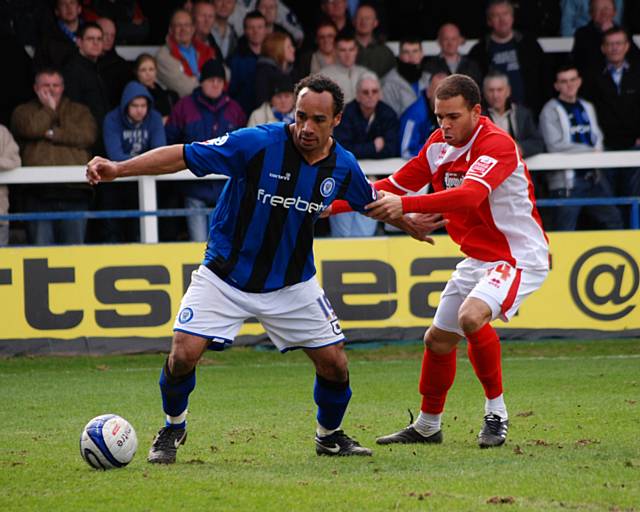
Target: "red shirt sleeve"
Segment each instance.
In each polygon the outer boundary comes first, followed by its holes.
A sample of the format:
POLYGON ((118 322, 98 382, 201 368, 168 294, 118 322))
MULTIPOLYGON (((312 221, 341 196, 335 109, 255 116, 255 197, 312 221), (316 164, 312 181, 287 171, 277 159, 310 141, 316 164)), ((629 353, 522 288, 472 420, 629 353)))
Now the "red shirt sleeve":
POLYGON ((471 164, 465 175, 464 181, 474 181, 480 183, 490 191, 495 190, 508 176, 512 174, 521 163, 514 141, 508 137, 504 135, 493 133, 478 143, 474 152, 476 157, 471 164))
POLYGON ((461 186, 454 188, 433 193, 426 195, 411 195, 402 197, 403 213, 442 213, 461 209, 474 208, 479 206, 489 194, 487 187, 475 181, 465 179, 461 186))

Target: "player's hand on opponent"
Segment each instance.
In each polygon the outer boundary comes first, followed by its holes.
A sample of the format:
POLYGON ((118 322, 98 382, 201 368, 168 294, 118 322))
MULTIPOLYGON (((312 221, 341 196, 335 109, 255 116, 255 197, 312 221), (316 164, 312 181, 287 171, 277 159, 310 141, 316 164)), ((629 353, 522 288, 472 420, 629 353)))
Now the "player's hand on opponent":
POLYGON ((113 181, 118 176, 117 165, 116 163, 99 156, 93 158, 87 165, 86 174, 86 178, 90 185, 95 185, 101 182, 113 181))
POLYGON ((332 213, 332 208, 330 204, 329 206, 324 209, 319 216, 320 219, 328 218, 332 213))
POLYGON ((409 229, 401 228, 416 240, 426 242, 432 245, 436 245, 434 239, 428 235, 434 231, 447 225, 449 221, 443 218, 441 214, 412 213, 404 216, 400 221, 404 222, 409 229))
POLYGON ((378 199, 375 201, 366 205, 365 210, 368 216, 381 221, 387 222, 400 219, 403 215, 403 210, 401 197, 389 192, 382 191, 378 191, 378 199))

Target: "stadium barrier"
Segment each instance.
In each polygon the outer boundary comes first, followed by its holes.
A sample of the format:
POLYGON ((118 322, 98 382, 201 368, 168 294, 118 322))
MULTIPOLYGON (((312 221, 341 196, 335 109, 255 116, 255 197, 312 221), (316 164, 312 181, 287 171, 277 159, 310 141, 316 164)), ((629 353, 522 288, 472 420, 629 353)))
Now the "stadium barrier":
MULTIPOLYGON (((4 319, 0 340, 0 356, 23 354, 85 354, 156 351, 168 348, 174 318, 193 271, 201 261, 203 243, 169 243, 62 247, 9 247, 0 249, 0 296, 4 319)), ((426 326, 430 325, 442 290, 454 267, 464 257, 446 235, 437 235, 435 247, 405 237, 379 237, 360 239, 319 239, 314 246, 319 279, 350 340, 381 340, 420 339, 426 326)), ((503 339, 534 339, 553 337, 615 337, 640 335, 640 270, 640 231, 606 231, 608 232, 550 233, 552 269, 544 286, 525 301, 516 317, 510 323, 496 322, 503 339)), ((236 344, 253 344, 266 340, 261 326, 254 321, 246 323, 236 344)))
MULTIPOLYGON (((20 220, 118 217, 140 217, 140 234, 142 243, 155 243, 159 241, 157 216, 174 216, 201 213, 197 210, 157 210, 156 182, 171 180, 226 179, 222 176, 214 175, 198 178, 186 169, 174 174, 158 176, 145 176, 133 178, 126 178, 120 181, 138 181, 139 211, 67 212, 31 213, 0 215, 0 220, 20 220)), ((546 153, 527 158, 528 169, 535 172, 569 168, 576 169, 601 168, 640 168, 640 151, 609 151, 607 152, 578 154, 556 153, 546 153)), ((85 182, 85 166, 42 166, 40 167, 24 167, 8 171, 0 172, 0 184, 72 183, 85 182)), ((625 198, 552 199, 539 200, 540 206, 619 204, 630 204, 630 227, 636 229, 640 228, 640 197, 625 198)), ((360 164, 367 175, 388 175, 401 167, 406 161, 399 158, 377 160, 361 160, 360 164)))
MULTIPOLYGON (((573 37, 542 37, 537 40, 545 53, 570 53, 573 47, 573 37)), ((121 45, 116 48, 118 54, 127 60, 134 61, 141 53, 146 53, 155 55, 161 47, 156 45, 150 46, 123 46, 121 45)), ((436 40, 425 40, 422 44, 423 52, 425 56, 433 56, 440 54, 440 48, 436 40)), ((468 39, 460 46, 459 52, 465 56, 478 41, 477 39, 468 39)), ((399 41, 387 41, 386 44, 396 56, 398 55, 399 47, 399 41)), ((634 35, 633 39, 636 45, 640 46, 640 35, 634 35)), ((35 51, 31 46, 24 47, 32 57, 35 51)))

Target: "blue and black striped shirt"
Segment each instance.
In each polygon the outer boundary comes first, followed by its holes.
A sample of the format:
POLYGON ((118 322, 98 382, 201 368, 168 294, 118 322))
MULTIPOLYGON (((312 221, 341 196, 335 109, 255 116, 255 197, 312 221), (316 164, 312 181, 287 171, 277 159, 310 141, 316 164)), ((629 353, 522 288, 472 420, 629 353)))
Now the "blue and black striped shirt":
POLYGON ((314 224, 322 211, 336 199, 346 199, 356 212, 376 198, 376 193, 352 154, 334 142, 329 156, 310 166, 294 144, 288 126, 282 122, 241 129, 209 141, 184 145, 184 157, 188 167, 195 175, 202 176, 213 173, 225 175, 229 177, 212 216, 204 264, 221 278, 234 287, 250 292, 269 292, 310 279, 316 273, 312 250, 314 224))

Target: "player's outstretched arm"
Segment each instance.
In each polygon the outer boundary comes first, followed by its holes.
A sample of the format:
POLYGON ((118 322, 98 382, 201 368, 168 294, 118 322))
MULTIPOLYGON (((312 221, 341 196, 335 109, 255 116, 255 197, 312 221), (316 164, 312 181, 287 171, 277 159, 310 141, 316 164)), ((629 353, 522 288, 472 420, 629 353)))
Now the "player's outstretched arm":
POLYGON ((183 144, 176 144, 155 149, 126 161, 116 162, 100 157, 95 157, 87 164, 86 179, 90 184, 95 185, 101 182, 112 181, 117 178, 144 175, 157 175, 174 173, 187 167, 183 157, 183 144))

